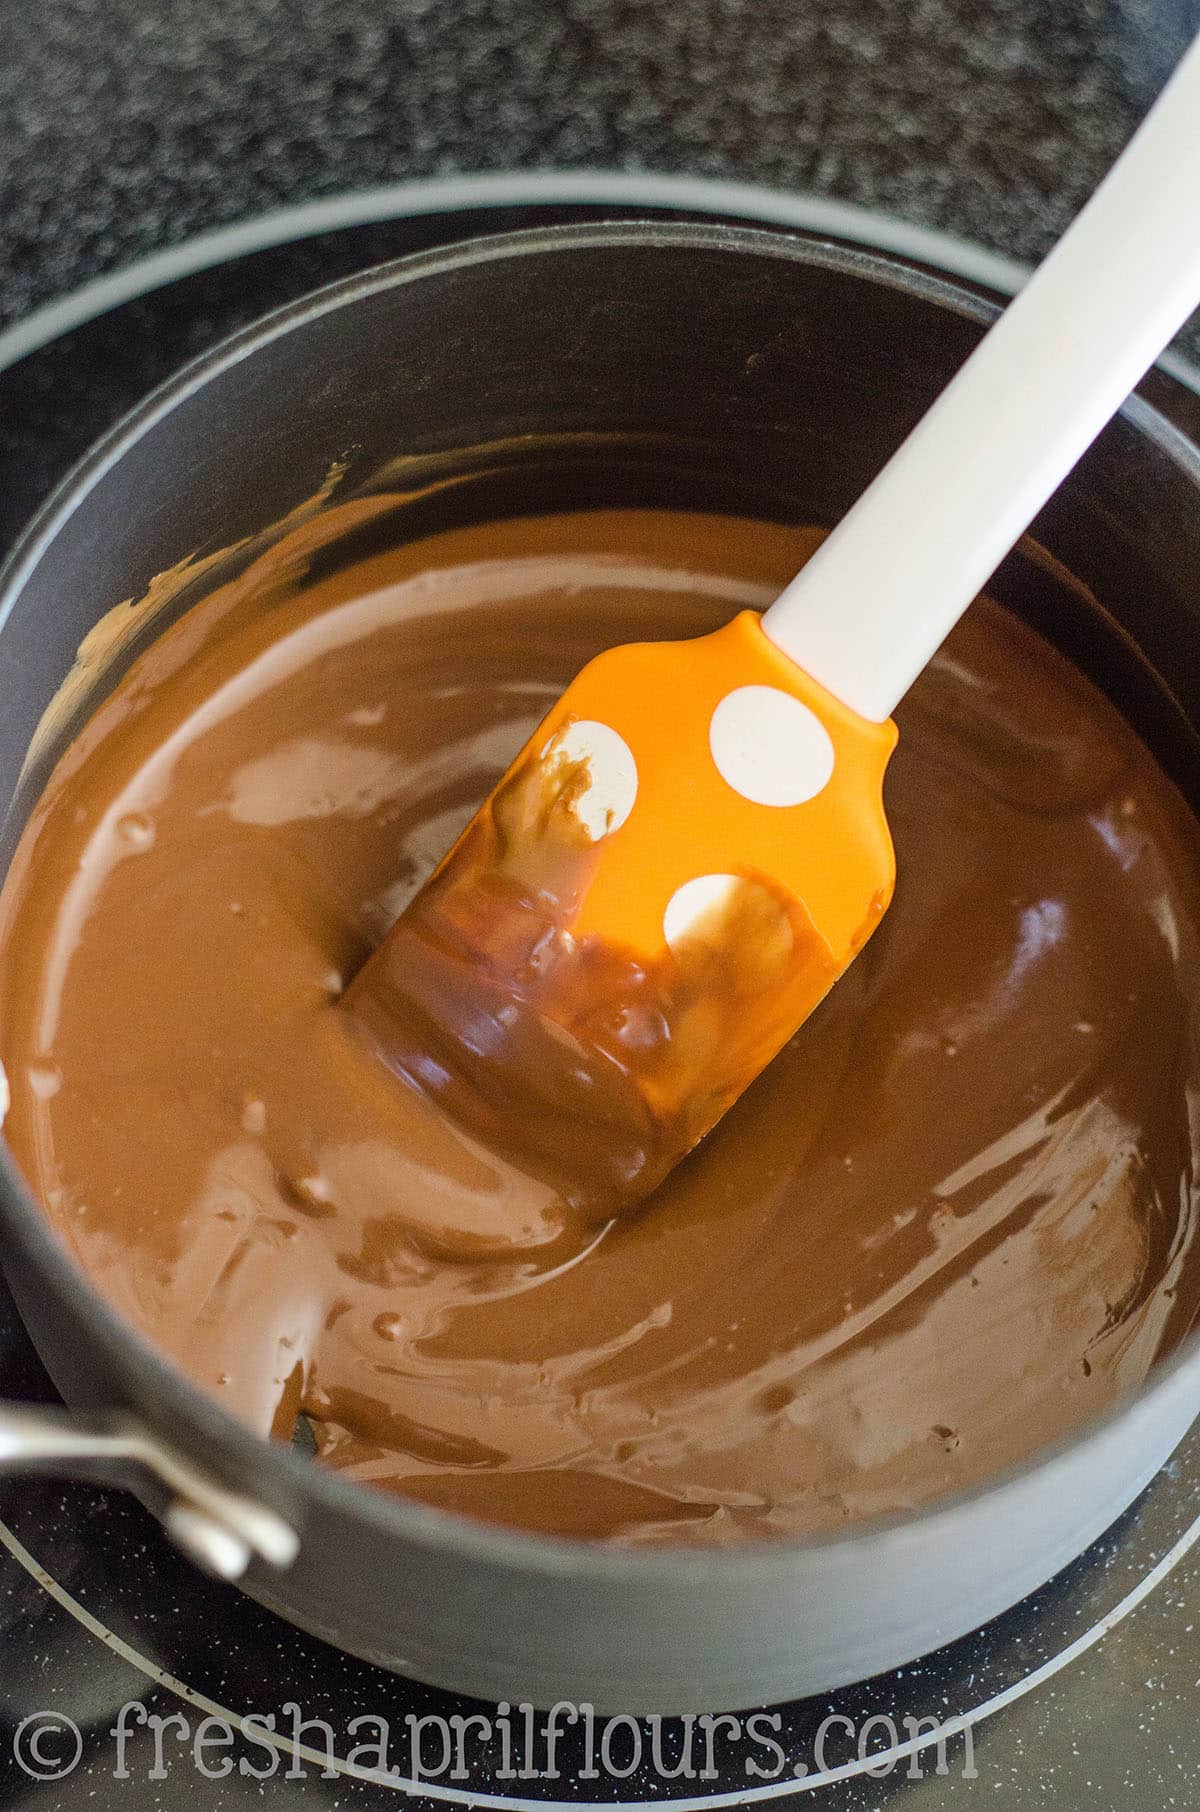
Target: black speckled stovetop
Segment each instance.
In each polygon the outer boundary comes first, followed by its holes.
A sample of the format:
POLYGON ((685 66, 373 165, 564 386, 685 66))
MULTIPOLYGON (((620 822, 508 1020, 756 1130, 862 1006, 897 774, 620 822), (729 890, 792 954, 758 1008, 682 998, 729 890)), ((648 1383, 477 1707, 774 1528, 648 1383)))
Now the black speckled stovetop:
POLYGON ((603 166, 731 176, 833 195, 966 235, 1017 257, 1036 258, 1082 202, 1132 130, 1200 19, 1200 0, 641 0, 0 0, 0 321, 7 321, 140 254, 277 205, 406 177, 485 169, 603 166))

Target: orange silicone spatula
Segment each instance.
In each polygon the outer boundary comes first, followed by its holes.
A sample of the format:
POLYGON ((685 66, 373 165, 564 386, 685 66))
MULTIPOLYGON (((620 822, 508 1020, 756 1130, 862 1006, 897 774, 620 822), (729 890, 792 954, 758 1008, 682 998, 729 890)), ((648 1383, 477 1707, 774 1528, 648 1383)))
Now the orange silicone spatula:
POLYGON ((640 1198, 701 1137, 800 1024, 869 938, 891 899, 895 868, 882 800, 882 777, 897 735, 888 715, 994 568, 1200 299, 1200 45, 1196 45, 1095 197, 883 471, 775 604, 698 640, 610 649, 579 675, 351 988, 346 1002, 393 1069, 437 1096, 473 1135, 512 1154, 576 1200, 606 1211, 640 1198))

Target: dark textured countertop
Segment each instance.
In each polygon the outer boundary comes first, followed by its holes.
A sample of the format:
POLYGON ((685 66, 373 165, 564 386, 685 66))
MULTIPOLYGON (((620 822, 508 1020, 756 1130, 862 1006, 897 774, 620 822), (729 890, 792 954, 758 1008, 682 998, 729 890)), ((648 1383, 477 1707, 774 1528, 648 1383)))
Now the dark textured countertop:
POLYGON ((1020 258, 1035 258, 1083 201, 1147 107, 1200 17, 1200 0, 759 0, 206 0, 0 0, 0 321, 6 321, 144 253, 278 205, 407 177, 476 170, 603 167, 726 175, 835 196, 958 233, 1020 258))

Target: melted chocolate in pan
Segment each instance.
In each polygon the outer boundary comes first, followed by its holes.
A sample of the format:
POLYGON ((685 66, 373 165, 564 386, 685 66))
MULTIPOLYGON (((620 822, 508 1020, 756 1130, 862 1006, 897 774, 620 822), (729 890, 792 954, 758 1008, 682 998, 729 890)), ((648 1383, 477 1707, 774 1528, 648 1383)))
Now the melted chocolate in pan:
POLYGON ((1200 970, 1200 828, 1137 736, 1089 681, 1002 606, 980 599, 904 703, 886 792, 900 872, 885 925, 816 1013, 713 1133, 633 1218, 598 1226, 367 1058, 340 993, 568 680, 603 645, 702 632, 778 591, 814 543, 810 532, 723 517, 631 511, 534 518, 454 531, 308 582, 285 545, 181 619, 128 673, 63 760, 30 824, 0 905, 0 1049, 13 1097, 5 1133, 54 1226, 103 1293, 187 1372, 253 1426, 289 1439, 302 1412, 325 1462, 367 1482, 492 1520, 626 1542, 718 1543, 823 1530, 912 1507, 1019 1460, 1136 1386, 1195 1322, 1200 970))

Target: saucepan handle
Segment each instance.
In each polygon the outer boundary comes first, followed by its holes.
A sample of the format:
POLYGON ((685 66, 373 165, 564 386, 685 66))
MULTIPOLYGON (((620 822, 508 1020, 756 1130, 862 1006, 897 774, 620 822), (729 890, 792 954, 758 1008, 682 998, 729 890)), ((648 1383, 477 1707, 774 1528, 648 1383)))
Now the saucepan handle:
POLYGON ((237 1581, 255 1556, 283 1569, 294 1560, 300 1544, 295 1530, 274 1510, 230 1490, 198 1466, 195 1461, 127 1416, 108 1412, 85 1413, 49 1406, 0 1402, 0 1472, 33 1472, 85 1479, 137 1489, 153 1482, 157 1513, 166 1533, 191 1560, 220 1577, 237 1581))

